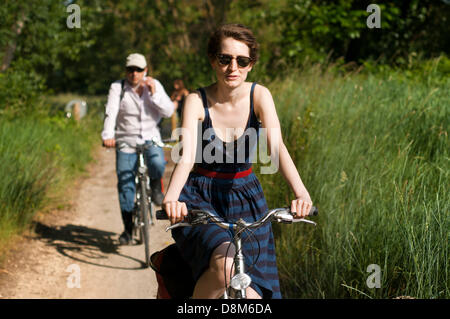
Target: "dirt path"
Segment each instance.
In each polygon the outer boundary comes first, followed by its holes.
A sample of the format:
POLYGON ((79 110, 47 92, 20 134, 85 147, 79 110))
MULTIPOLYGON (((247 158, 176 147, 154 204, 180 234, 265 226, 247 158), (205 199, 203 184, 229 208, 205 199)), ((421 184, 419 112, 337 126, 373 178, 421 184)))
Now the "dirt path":
MULTIPOLYGON (((117 196, 115 166, 115 152, 103 150, 98 151, 97 161, 89 167, 90 175, 81 182, 74 198, 75 205, 70 209, 45 215, 35 222, 35 231, 27 235, 17 244, 0 270, 0 298, 155 298, 157 286, 154 271, 149 268, 142 268, 141 262, 144 258, 144 246, 118 246, 118 237, 123 230, 117 196)), ((157 251, 173 242, 170 233, 164 232, 169 222, 163 221, 155 221, 155 225, 151 229, 151 251, 157 251)), ((164 185, 168 185, 168 181, 174 165, 168 163, 164 178, 164 185)))

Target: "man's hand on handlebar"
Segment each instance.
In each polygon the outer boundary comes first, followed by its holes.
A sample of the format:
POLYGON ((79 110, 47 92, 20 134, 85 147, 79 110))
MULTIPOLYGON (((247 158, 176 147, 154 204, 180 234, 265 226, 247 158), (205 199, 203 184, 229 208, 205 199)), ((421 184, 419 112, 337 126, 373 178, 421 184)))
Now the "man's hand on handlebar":
POLYGON ((110 139, 103 140, 103 146, 107 147, 108 148, 114 148, 116 144, 116 143, 114 138, 110 139))

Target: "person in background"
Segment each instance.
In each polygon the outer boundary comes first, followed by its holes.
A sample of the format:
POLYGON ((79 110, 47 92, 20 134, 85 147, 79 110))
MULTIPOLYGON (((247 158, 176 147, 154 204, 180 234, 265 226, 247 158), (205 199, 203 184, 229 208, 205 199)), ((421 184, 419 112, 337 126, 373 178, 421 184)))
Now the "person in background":
MULTIPOLYGON (((103 130, 101 134, 104 146, 112 148, 118 146, 116 150, 116 169, 118 180, 118 189, 120 209, 125 230, 118 239, 121 245, 131 244, 132 218, 132 212, 134 208, 135 190, 135 177, 137 166, 137 155, 134 148, 137 144, 149 143, 154 138, 161 140, 161 134, 157 125, 162 117, 169 117, 173 114, 175 107, 159 81, 147 75, 147 63, 144 56, 135 52, 126 58, 126 79, 112 82, 109 91, 103 130)), ((149 171, 152 200, 160 207, 163 199, 161 179, 164 172, 166 163, 162 148, 154 145, 145 151, 145 158, 149 171)))
POLYGON ((178 122, 181 123, 183 109, 185 98, 189 93, 189 92, 185 87, 183 81, 180 79, 176 79, 174 82, 173 87, 174 85, 174 90, 171 96, 171 100, 172 100, 175 106, 176 111, 177 112, 172 115, 172 120, 171 122, 172 126, 172 130, 173 130, 178 126, 178 122))

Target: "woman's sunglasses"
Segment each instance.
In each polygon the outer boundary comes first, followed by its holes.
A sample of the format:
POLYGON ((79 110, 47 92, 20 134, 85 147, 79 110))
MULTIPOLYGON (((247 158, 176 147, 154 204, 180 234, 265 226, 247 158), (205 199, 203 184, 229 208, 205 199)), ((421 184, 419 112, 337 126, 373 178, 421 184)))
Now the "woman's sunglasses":
POLYGON ((139 73, 144 71, 144 69, 137 67, 126 67, 126 72, 129 73, 134 73, 135 71, 139 72, 139 73))
MULTIPOLYGON (((224 65, 229 65, 234 58, 232 55, 224 54, 217 54, 217 59, 220 64, 226 66, 224 65)), ((253 60, 249 57, 241 56, 237 56, 236 59, 238 66, 243 68, 248 66, 252 61, 253 60)))

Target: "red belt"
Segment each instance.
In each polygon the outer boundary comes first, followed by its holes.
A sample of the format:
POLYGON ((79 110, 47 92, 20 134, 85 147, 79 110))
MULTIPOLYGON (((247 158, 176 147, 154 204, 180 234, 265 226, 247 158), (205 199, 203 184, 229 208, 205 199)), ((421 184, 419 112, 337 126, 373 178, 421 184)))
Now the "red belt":
POLYGON ((194 168, 194 172, 205 176, 213 178, 226 179, 235 179, 245 177, 251 174, 252 172, 252 167, 244 171, 237 172, 233 173, 227 173, 212 171, 199 167, 194 168))

